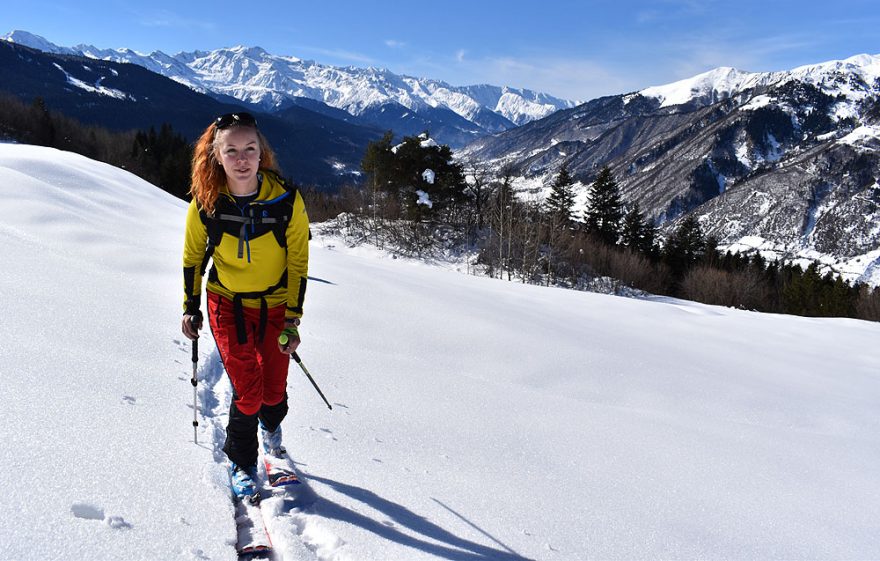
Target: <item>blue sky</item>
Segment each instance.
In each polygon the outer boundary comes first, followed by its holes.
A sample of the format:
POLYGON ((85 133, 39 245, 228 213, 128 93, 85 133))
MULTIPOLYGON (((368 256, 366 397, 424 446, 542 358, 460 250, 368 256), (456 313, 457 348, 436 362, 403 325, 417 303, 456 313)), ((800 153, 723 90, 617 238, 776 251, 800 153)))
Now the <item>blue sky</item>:
POLYGON ((37 34, 59 45, 91 44, 101 48, 129 47, 140 52, 209 50, 238 44, 262 47, 273 54, 291 55, 332 65, 385 67, 397 73, 441 79, 455 85, 485 83, 529 88, 570 99, 585 100, 671 82, 723 65, 750 71, 782 70, 863 53, 880 54, 880 0, 762 0, 656 0, 652 1, 602 0, 542 0, 334 1, 165 1, 30 0, 8 3, 0 13, 0 35, 17 28, 37 34))

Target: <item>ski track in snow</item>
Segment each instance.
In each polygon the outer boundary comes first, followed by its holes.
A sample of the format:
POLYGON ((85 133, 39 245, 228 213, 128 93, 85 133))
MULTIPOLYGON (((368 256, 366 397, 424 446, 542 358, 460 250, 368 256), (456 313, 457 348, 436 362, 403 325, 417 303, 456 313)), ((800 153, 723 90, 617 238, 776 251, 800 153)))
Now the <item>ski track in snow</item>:
MULTIPOLYGON (((432 498, 433 502, 489 540, 495 547, 474 542, 457 535, 431 522, 424 517, 384 498, 371 490, 311 474, 304 470, 301 462, 295 462, 303 478, 307 505, 303 506, 284 493, 273 494, 266 484, 262 485, 261 509, 273 546, 269 559, 276 561, 358 561, 345 550, 346 542, 323 523, 324 519, 344 521, 369 530, 388 540, 420 550, 429 551, 442 558, 468 560, 531 561, 473 523, 439 499, 432 498), (366 509, 354 508, 314 494, 312 484, 321 485, 360 501, 366 509)), ((201 353, 199 375, 200 434, 209 436, 217 473, 227 474, 228 461, 223 449, 228 412, 232 397, 231 386, 216 348, 212 346, 210 351, 201 353)), ((311 431, 321 433, 328 441, 337 442, 338 438, 328 428, 310 427, 311 431)), ((227 479, 216 479, 215 483, 222 493, 229 493, 227 479)), ((265 482, 264 467, 259 463, 260 477, 265 482)), ((336 408, 347 409, 344 404, 335 403, 336 408)), ((374 458, 374 462, 382 464, 382 459, 374 458)), ((554 551, 548 543, 548 551, 554 551)))
MULTIPOLYGON (((338 550, 345 542, 321 528, 308 508, 299 507, 294 500, 284 498, 284 493, 274 497, 264 487, 261 508, 265 523, 273 545, 273 552, 270 558, 276 561, 339 561, 338 550)), ((232 399, 231 386, 216 348, 212 347, 207 357, 200 357, 201 366, 198 373, 200 381, 199 395, 201 414, 200 425, 204 423, 203 434, 208 433, 213 449, 213 457, 223 474, 228 468, 228 461, 223 449, 229 407, 232 399)), ((217 482, 224 492, 228 492, 228 482, 217 482)), ((305 493, 314 493, 308 488, 305 493)), ((261 474, 264 468, 260 465, 261 474)))

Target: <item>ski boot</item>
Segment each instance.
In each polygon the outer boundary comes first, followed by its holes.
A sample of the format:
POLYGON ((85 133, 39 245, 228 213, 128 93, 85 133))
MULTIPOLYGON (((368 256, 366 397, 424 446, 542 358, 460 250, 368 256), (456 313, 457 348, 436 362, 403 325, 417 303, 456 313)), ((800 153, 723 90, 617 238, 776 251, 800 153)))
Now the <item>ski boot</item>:
POLYGON ((256 473, 256 466, 246 467, 233 463, 231 467, 231 485, 233 493, 239 500, 247 500, 253 504, 258 503, 260 495, 257 491, 257 487, 254 480, 256 473))
POLYGON ((281 458, 286 454, 286 450, 282 445, 282 430, 280 424, 274 432, 267 431, 264 426, 260 423, 263 450, 264 454, 281 458))

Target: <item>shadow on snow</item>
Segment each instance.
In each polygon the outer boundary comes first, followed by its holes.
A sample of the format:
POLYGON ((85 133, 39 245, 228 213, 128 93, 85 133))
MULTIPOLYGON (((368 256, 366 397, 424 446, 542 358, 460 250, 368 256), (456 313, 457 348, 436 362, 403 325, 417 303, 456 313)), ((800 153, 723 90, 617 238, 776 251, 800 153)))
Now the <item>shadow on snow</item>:
POLYGON ((322 517, 335 519, 358 526, 383 538, 436 556, 454 561, 534 561, 520 555, 474 523, 436 499, 434 501, 496 544, 503 549, 497 549, 459 537, 425 518, 402 506, 381 497, 375 493, 366 489, 325 478, 302 473, 307 480, 320 482, 339 492, 363 503, 374 509, 383 513, 396 523, 425 538, 411 536, 393 527, 333 502, 322 496, 315 505, 315 512, 322 517), (427 539, 442 543, 435 543, 427 539))

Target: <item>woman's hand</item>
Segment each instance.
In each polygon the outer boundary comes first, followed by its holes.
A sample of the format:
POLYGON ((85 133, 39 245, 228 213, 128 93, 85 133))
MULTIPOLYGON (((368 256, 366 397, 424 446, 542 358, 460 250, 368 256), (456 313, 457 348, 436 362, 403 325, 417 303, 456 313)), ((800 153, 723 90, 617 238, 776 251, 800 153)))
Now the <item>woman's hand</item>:
POLYGON ((284 354, 290 355, 294 353, 301 342, 298 330, 298 326, 300 323, 299 319, 289 319, 285 321, 285 326, 278 338, 278 344, 280 352, 284 354))
POLYGON ((193 340, 197 339, 199 336, 198 332, 202 325, 202 316, 200 312, 196 314, 185 314, 182 319, 182 332, 188 339, 193 340))

